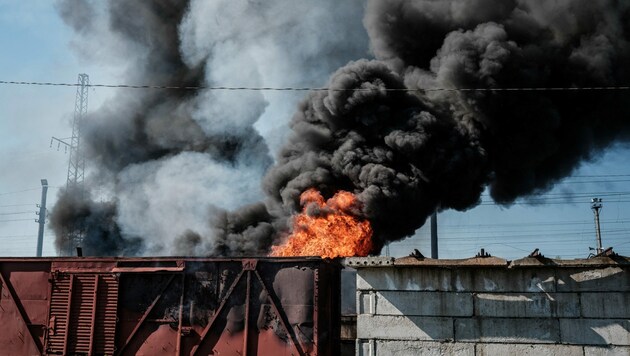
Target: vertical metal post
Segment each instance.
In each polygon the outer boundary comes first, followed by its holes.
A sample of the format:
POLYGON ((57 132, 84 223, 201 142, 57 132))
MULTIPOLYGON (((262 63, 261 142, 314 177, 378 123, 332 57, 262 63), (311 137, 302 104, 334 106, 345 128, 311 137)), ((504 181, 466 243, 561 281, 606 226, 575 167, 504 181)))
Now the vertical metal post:
POLYGON ((177 339, 175 356, 181 356, 181 349, 183 328, 183 313, 185 290, 185 280, 186 276, 185 273, 182 273, 181 286, 181 291, 179 309, 178 324, 177 339))
POLYGON ((597 254, 601 254, 603 251, 602 243, 601 238, 600 224, 599 213, 602 208, 602 199, 600 198, 594 198, 590 201, 592 202, 591 207, 594 213, 595 225, 596 229, 597 249, 596 248, 597 254))
POLYGON ((437 211, 435 211, 431 216, 430 220, 431 236, 431 258, 436 259, 438 259, 438 242, 437 221, 437 211))
POLYGON ((68 350, 70 339, 70 330, 72 306, 74 287, 75 289, 74 282, 74 274, 70 274, 70 279, 69 283, 68 296, 66 310, 66 324, 64 330, 63 351, 63 355, 68 355, 68 350))
POLYGON ((39 207, 40 209, 38 213, 39 219, 36 220, 39 224, 37 245, 36 254, 37 257, 42 257, 43 238, 47 212, 46 209, 46 199, 47 195, 48 183, 46 179, 41 179, 42 190, 41 201, 39 207))
MULTIPOLYGON (((88 355, 91 356, 94 356, 95 340, 96 322, 97 318, 98 306, 99 280, 99 275, 95 273, 94 278, 94 290, 92 298, 93 305, 92 306, 92 310, 90 330, 90 337, 88 355)), ((104 327, 103 325, 99 325, 99 328, 104 327)))
POLYGON ((249 269, 247 272, 246 299, 245 304, 245 320, 243 340, 243 356, 248 356, 249 329, 250 310, 251 278, 251 272, 249 269))

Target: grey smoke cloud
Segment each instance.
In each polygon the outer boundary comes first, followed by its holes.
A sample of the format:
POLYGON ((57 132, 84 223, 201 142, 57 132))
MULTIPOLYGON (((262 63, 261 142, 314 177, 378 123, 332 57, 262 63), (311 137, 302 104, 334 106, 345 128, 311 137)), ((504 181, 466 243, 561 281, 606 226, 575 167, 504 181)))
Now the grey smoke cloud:
MULTIPOLYGON (((100 194, 102 185, 114 209, 111 217, 123 240, 138 236, 144 239, 141 254, 178 254, 199 246, 194 253, 238 253, 255 247, 262 252, 271 242, 269 213, 259 201, 264 198, 259 182, 272 161, 269 147, 276 151, 286 135, 288 121, 298 100, 298 94, 251 92, 151 90, 143 91, 121 91, 99 108, 92 111, 82 130, 88 159, 94 168, 87 188, 100 194), (255 237, 264 243, 256 243, 226 238, 238 234, 255 237), (237 213, 228 212, 250 202, 256 207, 237 213), (252 228, 243 227, 243 221, 254 223, 252 228), (258 238, 264 232, 268 238, 258 238)), ((337 6, 334 1, 315 3, 300 0, 287 7, 284 1, 253 2, 207 1, 96 2, 63 0, 56 3, 60 15, 77 32, 72 44, 83 57, 124 68, 121 81, 128 83, 180 86, 253 86, 322 85, 328 73, 349 60, 365 54, 367 50, 367 37, 362 28, 360 16, 348 21, 348 13, 360 13, 363 5, 358 3, 337 6), (91 15, 94 20, 88 27, 83 20, 91 15)), ((68 218, 59 224, 72 226, 80 216, 64 214, 68 218)), ((74 208, 74 201, 62 200, 56 209, 74 208)), ((127 250, 109 249, 94 253, 119 254, 127 250)), ((88 229, 101 229, 98 225, 83 224, 88 229)))
POLYGON ((508 205, 518 198, 550 189, 558 180, 571 174, 582 162, 593 158, 614 142, 627 140, 630 126, 630 97, 623 91, 493 92, 422 91, 423 88, 497 88, 623 86, 630 83, 629 2, 553 1, 376 1, 368 1, 364 22, 377 61, 358 61, 338 70, 330 79, 329 88, 374 90, 314 93, 305 100, 292 122, 293 135, 265 179, 267 192, 288 214, 298 209, 299 194, 309 187, 316 187, 329 196, 341 188, 358 194, 363 206, 356 216, 371 220, 375 233, 376 253, 385 242, 410 236, 434 210, 450 209, 465 210, 476 205, 484 188, 488 186, 495 201, 508 205), (407 95, 383 90, 403 87, 420 90, 407 95))
MULTIPOLYGON (((450 25, 460 27, 446 35, 441 45, 435 49, 435 56, 428 62, 418 56, 404 54, 391 47, 382 51, 396 57, 406 64, 406 84, 412 88, 430 83, 437 87, 581 87, 626 85, 630 79, 625 63, 629 63, 629 3, 612 1, 591 2, 585 1, 560 1, 556 2, 516 1, 505 7, 507 11, 489 16, 486 22, 470 24, 455 20, 450 25)), ((430 95, 431 99, 449 106, 453 114, 461 120, 470 121, 479 128, 479 138, 490 159, 492 178, 489 182, 491 195, 497 202, 508 203, 521 196, 549 189, 557 180, 570 174, 581 162, 592 158, 616 140, 627 138, 629 109, 626 93, 581 91, 577 92, 504 92, 448 94, 440 93, 430 95)), ((391 33, 383 32, 378 35, 388 37, 391 33)))
POLYGON ((315 187, 328 197, 340 189, 355 192, 363 204, 361 210, 354 213, 362 218, 369 219, 373 226, 375 243, 378 249, 386 241, 411 235, 438 206, 463 209, 477 203, 488 175, 485 151, 463 126, 450 116, 435 110, 424 103, 418 97, 403 91, 387 91, 386 89, 405 89, 403 78, 383 62, 362 60, 351 63, 334 73, 329 84, 330 91, 312 93, 302 104, 292 123, 293 135, 281 153, 277 163, 264 178, 266 191, 289 215, 299 209, 299 196, 304 190, 315 187), (338 91, 333 89, 371 89, 338 91))
POLYGON ((135 255, 144 250, 144 243, 140 237, 128 235, 124 237, 116 221, 117 211, 116 202, 96 202, 89 192, 75 189, 69 189, 61 192, 58 197, 58 202, 50 215, 50 224, 57 237, 55 241, 56 248, 62 250, 70 248, 76 245, 69 237, 68 233, 76 229, 83 231, 81 246, 85 255, 135 255))
MULTIPOLYGON (((546 190, 612 144, 630 139, 630 99, 626 91, 423 91, 422 88, 497 88, 621 86, 630 83, 630 1, 539 0, 400 0, 356 2, 262 2, 204 1, 178 2, 165 0, 152 2, 109 2, 110 38, 117 38, 131 48, 132 79, 144 83, 183 85, 268 86, 327 86, 333 90, 312 92, 294 109, 295 94, 285 97, 263 92, 146 92, 122 95, 94 114, 86 130, 93 158, 116 179, 114 192, 119 195, 115 219, 123 236, 151 236, 150 253, 186 251, 241 255, 263 253, 289 230, 290 217, 299 209, 299 194, 312 187, 329 197, 341 189, 356 193, 362 205, 352 214, 372 221, 376 253, 384 243, 410 236, 434 210, 474 208, 486 186, 497 202, 508 205, 520 197, 546 190), (141 192, 164 192, 165 200, 141 192), (291 111, 290 133, 283 128, 291 111), (365 32, 374 60, 366 51, 365 32), (278 155, 273 163, 267 148, 278 155), (231 184, 238 177, 244 178, 240 184, 231 184), (202 204, 202 214, 192 208, 202 204), (387 91, 406 88, 418 91, 387 91), (321 81, 332 72, 327 84, 321 81)), ((77 27, 78 35, 93 38, 95 32, 77 27)), ((77 21, 59 5, 71 25, 77 21)))

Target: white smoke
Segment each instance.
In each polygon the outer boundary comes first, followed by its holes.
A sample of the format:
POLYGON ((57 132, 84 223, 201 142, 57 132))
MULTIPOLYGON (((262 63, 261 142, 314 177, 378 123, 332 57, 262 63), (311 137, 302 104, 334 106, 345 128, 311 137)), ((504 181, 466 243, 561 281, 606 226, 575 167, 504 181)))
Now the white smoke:
MULTIPOLYGON (((147 254, 177 254, 175 241, 184 234, 193 233, 202 237, 206 245, 212 245, 214 234, 210 222, 216 214, 262 200, 261 179, 288 132, 288 123, 304 93, 286 92, 202 90, 196 92, 121 90, 102 107, 94 110, 87 137, 92 163, 97 165, 95 177, 109 177, 113 182, 111 191, 98 191, 99 196, 110 196, 117 206, 115 219, 123 240, 141 237, 147 254)), ((162 0, 150 2, 104 2, 60 0, 57 7, 60 14, 77 34, 71 45, 82 56, 106 63, 124 74, 120 79, 130 84, 247 87, 322 86, 331 72, 348 61, 366 55, 368 39, 361 22, 364 5, 360 2, 312 1, 189 1, 162 0), (85 23, 85 18, 94 18, 95 22, 85 23)), ((95 254, 118 254, 116 250, 96 251, 95 254)))

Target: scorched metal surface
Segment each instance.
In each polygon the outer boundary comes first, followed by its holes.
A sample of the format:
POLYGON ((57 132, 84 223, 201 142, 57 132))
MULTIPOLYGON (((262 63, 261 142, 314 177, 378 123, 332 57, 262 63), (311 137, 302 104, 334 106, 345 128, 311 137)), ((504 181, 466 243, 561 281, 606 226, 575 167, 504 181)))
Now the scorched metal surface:
POLYGON ((337 355, 339 351, 340 289, 340 264, 317 258, 259 258, 237 259, 199 258, 42 258, 36 259, 0 258, 0 355, 328 355, 337 355))

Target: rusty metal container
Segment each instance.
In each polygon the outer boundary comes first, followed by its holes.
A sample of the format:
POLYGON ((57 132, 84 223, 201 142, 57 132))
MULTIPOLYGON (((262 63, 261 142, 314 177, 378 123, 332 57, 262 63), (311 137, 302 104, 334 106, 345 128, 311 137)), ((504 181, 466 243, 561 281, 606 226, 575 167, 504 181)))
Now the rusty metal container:
POLYGON ((338 355, 340 331, 340 264, 318 258, 256 258, 244 259, 200 258, 0 258, 0 355, 306 355, 338 355))

